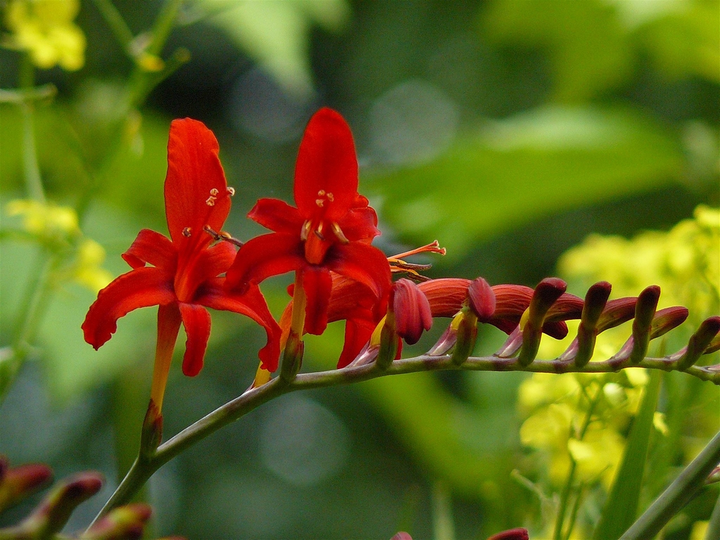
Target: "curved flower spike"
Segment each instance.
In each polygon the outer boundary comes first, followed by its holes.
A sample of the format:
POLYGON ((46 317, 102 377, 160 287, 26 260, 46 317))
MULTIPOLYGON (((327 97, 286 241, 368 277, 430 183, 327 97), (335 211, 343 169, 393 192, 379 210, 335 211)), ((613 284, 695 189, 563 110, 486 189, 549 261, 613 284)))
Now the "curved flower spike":
POLYGON ((204 230, 220 231, 229 213, 234 190, 228 188, 218 154, 220 149, 213 133, 200 122, 192 119, 172 121, 168 146, 168 168, 165 184, 165 206, 170 239, 155 231, 143 229, 123 257, 133 270, 118 277, 99 293, 97 299, 90 308, 82 327, 86 341, 96 349, 108 341, 116 330, 118 319, 136 308, 158 305, 158 336, 151 398, 157 409, 161 410, 165 386, 174 347, 180 325, 184 325, 187 339, 182 372, 192 377, 201 370, 210 333, 211 320, 206 307, 244 314, 265 328, 268 343, 259 353, 263 366, 270 371, 277 369, 280 331, 257 287, 249 287, 241 294, 225 291, 223 276, 235 258, 235 248, 225 241, 211 246, 214 238, 204 230))
POLYGON ((321 335, 328 322, 328 310, 332 288, 331 271, 363 285, 379 300, 386 296, 390 287, 390 267, 384 253, 369 244, 378 233, 376 212, 368 205, 368 200, 358 193, 358 167, 352 134, 348 125, 339 113, 324 107, 310 119, 300 145, 295 172, 294 195, 297 208, 277 199, 260 199, 247 216, 274 232, 251 239, 242 247, 227 274, 227 286, 233 291, 241 292, 271 276, 293 271, 297 272, 296 281, 302 288, 306 297, 304 332, 321 335))

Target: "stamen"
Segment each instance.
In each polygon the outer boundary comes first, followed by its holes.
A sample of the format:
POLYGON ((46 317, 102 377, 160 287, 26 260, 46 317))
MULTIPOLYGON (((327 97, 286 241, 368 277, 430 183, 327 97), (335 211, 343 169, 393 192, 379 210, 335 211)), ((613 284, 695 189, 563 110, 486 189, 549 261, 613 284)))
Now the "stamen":
POLYGON ((191 237, 191 227, 185 227, 182 231, 183 236, 188 237, 188 238, 191 237))
POLYGON ((217 232, 213 230, 210 226, 206 225, 203 228, 204 231, 212 236, 215 241, 225 241, 230 243, 238 247, 242 247, 243 242, 233 237, 227 232, 223 231, 217 232))
MULTIPOLYGON (((338 224, 336 222, 332 222, 332 228, 333 232, 339 241, 343 244, 347 244, 350 242, 349 241, 338 224)), ((333 194, 329 194, 330 197, 333 194)))
POLYGON ((210 191, 210 195, 216 198, 219 193, 218 189, 214 188, 213 187, 210 191))
POLYGON ((301 236, 300 234, 301 241, 306 241, 308 238, 311 227, 311 224, 309 220, 306 220, 303 225, 302 229, 301 230, 301 236))
POLYGON ((324 204, 324 199, 319 198, 318 200, 317 198, 315 202, 318 207, 322 208, 324 204))
POLYGON ((335 201, 334 200, 334 196, 332 192, 328 192, 327 195, 327 199, 331 202, 335 201))
POLYGON ((231 197, 235 195, 235 189, 232 187, 227 187, 227 191, 228 193, 231 197))
POLYGON ((410 256, 426 252, 437 253, 441 255, 446 255, 446 249, 439 246, 439 242, 436 240, 431 243, 414 249, 409 251, 398 254, 390 258, 395 259, 399 259, 410 256))
POLYGON ((216 197, 211 196, 205 201, 206 205, 211 206, 211 207, 215 205, 216 197))

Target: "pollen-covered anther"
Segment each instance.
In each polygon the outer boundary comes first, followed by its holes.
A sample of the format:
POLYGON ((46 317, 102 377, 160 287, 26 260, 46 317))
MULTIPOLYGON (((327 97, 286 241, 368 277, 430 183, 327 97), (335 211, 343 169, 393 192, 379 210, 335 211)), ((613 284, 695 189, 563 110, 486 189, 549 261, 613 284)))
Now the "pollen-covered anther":
POLYGON ((212 207, 213 206, 215 205, 216 197, 212 196, 211 196, 206 199, 205 204, 212 207))
POLYGON ((227 187, 227 192, 231 197, 234 196, 236 191, 235 190, 233 187, 227 187))
POLYGON ((219 193, 218 189, 216 188, 212 188, 210 191, 210 195, 216 198, 219 193))
POLYGON ((191 233, 192 233, 191 227, 185 227, 182 231, 183 236, 188 237, 188 238, 191 237, 191 233))
POLYGON ((301 231, 300 237, 301 241, 306 241, 308 238, 311 228, 311 224, 310 220, 306 220, 303 224, 301 231))
POLYGON ((338 223, 334 222, 331 223, 332 230, 338 240, 343 244, 347 244, 350 242, 344 234, 338 223))

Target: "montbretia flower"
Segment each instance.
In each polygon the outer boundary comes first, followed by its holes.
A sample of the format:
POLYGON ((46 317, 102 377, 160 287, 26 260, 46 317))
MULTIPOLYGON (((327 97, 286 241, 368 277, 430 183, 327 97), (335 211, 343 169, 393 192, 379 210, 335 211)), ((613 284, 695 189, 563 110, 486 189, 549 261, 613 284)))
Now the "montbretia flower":
POLYGON ((304 328, 295 329, 295 333, 322 334, 328 322, 328 310, 332 288, 331 271, 363 285, 379 300, 385 296, 390 286, 390 268, 384 253, 369 244, 378 233, 376 212, 368 205, 368 200, 358 193, 358 167, 352 133, 342 116, 331 109, 322 108, 310 119, 300 146, 295 171, 294 196, 297 208, 277 199, 261 199, 249 213, 249 217, 274 232, 254 238, 243 245, 227 275, 227 284, 232 290, 242 292, 252 284, 256 284, 271 276, 296 270, 295 309, 304 308, 304 328))
POLYGON ((170 238, 151 230, 142 230, 123 257, 133 270, 120 276, 99 292, 97 300, 91 306, 82 327, 86 341, 97 349, 110 339, 117 327, 117 320, 136 308, 158 305, 158 336, 151 399, 160 411, 172 354, 180 325, 184 325, 187 339, 182 372, 192 377, 201 370, 210 333, 211 319, 206 307, 236 312, 249 317, 264 327, 267 335, 267 344, 259 353, 263 366, 270 371, 277 369, 279 350, 279 327, 272 317, 258 288, 250 285, 242 294, 228 292, 224 287, 224 274, 233 262, 237 250, 228 242, 213 243, 214 237, 206 231, 220 231, 229 213, 233 189, 228 187, 218 155, 218 144, 212 132, 200 122, 189 119, 172 121, 168 146, 168 170, 165 182, 165 207, 170 238))

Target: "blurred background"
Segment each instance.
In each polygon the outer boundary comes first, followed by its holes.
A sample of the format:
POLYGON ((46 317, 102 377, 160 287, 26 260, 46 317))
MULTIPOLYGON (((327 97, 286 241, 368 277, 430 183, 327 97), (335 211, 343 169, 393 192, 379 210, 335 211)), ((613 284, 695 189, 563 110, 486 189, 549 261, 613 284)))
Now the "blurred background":
MULTIPOLYGON (((87 38, 84 65, 76 71, 38 70, 37 82, 57 85, 56 99, 36 106, 35 125, 40 168, 49 198, 81 209, 83 231, 107 250, 105 266, 116 276, 128 269, 119 257, 142 227, 166 232, 162 192, 170 120, 188 116, 202 120, 217 134, 228 183, 237 190, 226 230, 243 240, 263 231, 244 216, 260 196, 291 201, 294 160, 305 123, 317 108, 328 105, 342 113, 354 131, 360 165, 360 190, 378 211, 382 233, 376 244, 389 255, 438 239, 449 253, 415 261, 433 264, 428 276, 485 277, 491 284, 515 282, 531 286, 557 271, 558 257, 592 233, 630 237, 646 229, 668 230, 700 204, 720 204, 720 7, 716 0, 471 0, 379 1, 315 0, 253 1, 197 0, 184 3, 161 56, 179 64, 136 108, 128 104, 133 65, 100 13, 104 2, 83 0, 75 21, 87 38)), ((227 427, 163 467, 150 483, 147 496, 156 508, 156 535, 181 534, 191 538, 387 538, 404 529, 418 539, 438 537, 452 522, 456 539, 481 539, 501 529, 525 525, 539 506, 533 494, 510 476, 526 456, 518 438, 517 388, 526 375, 506 373, 444 373, 413 375, 285 396, 227 427)), ((68 283, 58 289, 44 319, 34 360, 26 363, 0 410, 0 450, 14 462, 45 461, 61 476, 80 469, 97 468, 108 477, 107 496, 135 456, 139 427, 147 403, 154 346, 154 308, 134 312, 120 321, 117 335, 97 353, 84 343, 79 327, 95 293, 68 283)), ((185 378, 174 363, 164 404, 166 438, 243 391, 253 378, 264 333, 245 319, 215 311, 206 366, 197 378, 185 378)), ((17 106, 0 103, 0 201, 23 197, 22 126, 17 106)), ((7 345, 34 248, 28 244, 3 242, 0 275, 2 345, 7 345)), ((304 370, 332 369, 342 346, 342 324, 307 342, 304 370)), ((164 3, 116 0, 112 1, 140 44, 164 3)), ((19 54, 0 49, 0 88, 18 87, 19 54)), ((262 286, 277 316, 286 302, 287 275, 262 286)), ((482 331, 476 354, 489 354, 503 341, 498 332, 482 331)), ((409 354, 425 351, 444 328, 441 321, 409 354)), ((100 500, 85 504, 74 518, 79 526, 98 510, 100 500)))

